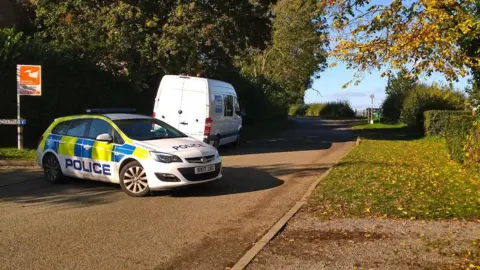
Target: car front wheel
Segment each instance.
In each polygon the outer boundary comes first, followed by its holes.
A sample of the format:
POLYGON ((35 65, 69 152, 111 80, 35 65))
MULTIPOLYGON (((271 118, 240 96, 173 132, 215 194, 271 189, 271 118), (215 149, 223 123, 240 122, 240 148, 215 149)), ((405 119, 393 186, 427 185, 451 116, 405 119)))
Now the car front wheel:
POLYGON ((139 162, 135 161, 129 163, 123 167, 120 173, 120 183, 122 190, 130 196, 135 197, 142 197, 147 195, 151 192, 148 184, 146 173, 144 169, 139 162))
POLYGON ((51 183, 58 183, 65 179, 61 169, 60 164, 58 160, 55 155, 51 154, 47 154, 43 160, 43 164, 44 176, 47 181, 51 183))

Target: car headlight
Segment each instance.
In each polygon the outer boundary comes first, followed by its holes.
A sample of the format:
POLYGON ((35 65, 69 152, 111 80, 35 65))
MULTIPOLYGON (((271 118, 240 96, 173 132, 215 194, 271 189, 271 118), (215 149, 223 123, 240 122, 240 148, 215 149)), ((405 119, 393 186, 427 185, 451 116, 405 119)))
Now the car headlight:
POLYGON ((154 160, 155 160, 162 163, 168 163, 183 162, 178 156, 170 154, 158 152, 150 152, 150 154, 154 160))

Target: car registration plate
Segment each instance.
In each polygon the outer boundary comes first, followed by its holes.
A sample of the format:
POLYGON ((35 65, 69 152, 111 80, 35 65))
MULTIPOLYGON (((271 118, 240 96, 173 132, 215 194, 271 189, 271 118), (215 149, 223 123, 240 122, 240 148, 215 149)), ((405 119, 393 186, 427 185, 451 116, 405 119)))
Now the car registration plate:
POLYGON ((215 165, 210 165, 208 166, 200 167, 196 167, 195 170, 195 174, 202 174, 211 172, 215 171, 215 165))

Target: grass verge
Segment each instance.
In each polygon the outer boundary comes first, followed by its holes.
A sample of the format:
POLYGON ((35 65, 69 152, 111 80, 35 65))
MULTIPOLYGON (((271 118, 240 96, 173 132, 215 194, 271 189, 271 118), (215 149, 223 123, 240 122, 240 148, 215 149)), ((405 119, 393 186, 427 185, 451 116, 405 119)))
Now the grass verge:
POLYGON ((360 123, 358 124, 353 126, 352 129, 356 130, 375 129, 391 129, 404 128, 407 126, 404 124, 395 124, 377 123, 372 124, 364 123, 360 123))
POLYGON ((326 179, 319 184, 309 200, 309 208, 322 217, 380 216, 396 218, 425 219, 441 219, 446 218, 475 219, 480 217, 480 173, 463 168, 449 159, 444 140, 437 138, 424 138, 411 140, 363 139, 360 145, 347 155, 332 171, 326 179))
POLYGON ((16 148, 0 148, 0 160, 21 160, 34 161, 36 158, 36 150, 32 149, 25 149, 19 150, 16 148))

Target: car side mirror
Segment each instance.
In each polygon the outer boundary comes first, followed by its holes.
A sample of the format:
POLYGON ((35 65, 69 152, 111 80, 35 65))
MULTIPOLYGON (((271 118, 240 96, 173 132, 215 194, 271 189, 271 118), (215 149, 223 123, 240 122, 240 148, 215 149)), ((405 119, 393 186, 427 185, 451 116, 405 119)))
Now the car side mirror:
POLYGON ((98 135, 96 138, 97 141, 107 142, 109 143, 113 142, 113 138, 110 134, 106 133, 105 133, 98 135))

